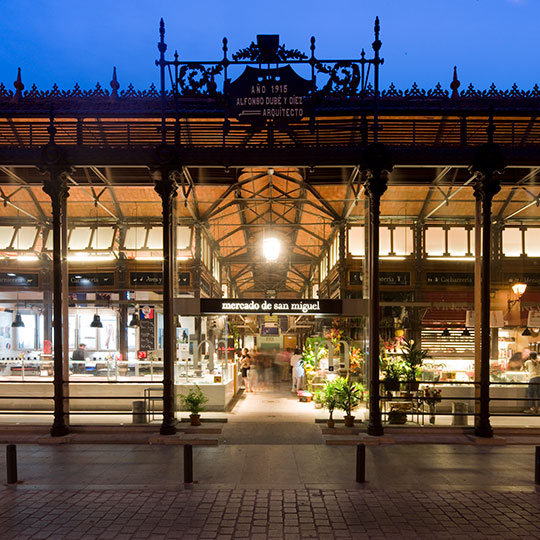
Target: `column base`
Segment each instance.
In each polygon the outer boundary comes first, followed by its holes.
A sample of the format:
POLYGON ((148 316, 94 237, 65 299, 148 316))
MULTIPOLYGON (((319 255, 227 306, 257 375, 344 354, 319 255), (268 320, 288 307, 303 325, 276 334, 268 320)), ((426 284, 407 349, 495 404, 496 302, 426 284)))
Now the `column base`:
POLYGON ((69 434, 69 426, 63 423, 55 424, 54 422, 53 425, 50 430, 50 435, 53 437, 61 437, 69 434))
POLYGON ((384 429, 382 425, 383 424, 377 423, 379 424, 374 424, 370 423, 369 425, 368 423, 367 431, 368 435, 375 436, 380 436, 384 435, 384 429))
POLYGON ((487 424, 480 424, 475 427, 475 436, 479 437, 488 438, 492 438, 493 436, 493 429, 488 421, 487 424))
POLYGON ((160 434, 163 435, 173 435, 177 433, 176 426, 176 422, 172 423, 163 423, 160 428, 160 434))

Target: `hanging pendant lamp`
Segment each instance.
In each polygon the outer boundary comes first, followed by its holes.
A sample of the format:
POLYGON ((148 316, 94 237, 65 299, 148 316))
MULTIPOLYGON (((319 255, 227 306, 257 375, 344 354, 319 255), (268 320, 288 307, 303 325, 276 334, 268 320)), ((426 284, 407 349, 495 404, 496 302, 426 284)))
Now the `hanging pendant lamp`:
POLYGON ((91 322, 90 327, 95 328, 103 328, 103 325, 100 319, 100 316, 96 313, 94 316, 92 323, 91 322))
POLYGON ((471 334, 468 328, 466 327, 465 327, 461 335, 463 337, 471 337, 471 334))
POLYGON ((139 326, 140 320, 139 322, 139 317, 136 311, 132 315, 131 321, 129 323, 129 327, 135 327, 139 326))
POLYGON ((524 331, 523 331, 521 335, 524 336, 530 336, 532 335, 528 327, 526 327, 524 331))
POLYGON ((11 326, 14 328, 20 328, 25 326, 21 316, 19 312, 17 311, 15 318, 15 320, 13 321, 11 326))
POLYGON ((450 332, 448 328, 445 328, 443 332, 442 333, 442 337, 449 337, 451 336, 450 332))

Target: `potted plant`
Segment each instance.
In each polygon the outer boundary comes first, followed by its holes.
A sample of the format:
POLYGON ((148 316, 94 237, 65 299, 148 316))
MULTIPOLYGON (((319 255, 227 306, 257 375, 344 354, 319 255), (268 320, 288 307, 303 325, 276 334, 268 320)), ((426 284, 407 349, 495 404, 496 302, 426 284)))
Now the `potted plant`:
POLYGON ((389 411, 388 416, 388 423, 391 424, 405 424, 407 420, 407 415, 404 411, 393 409, 389 411))
POLYGON ((429 357, 429 350, 421 349, 415 341, 404 339, 401 348, 402 349, 401 356, 404 366, 405 376, 408 386, 409 391, 414 391, 418 390, 418 377, 420 377, 422 372, 422 365, 424 360, 429 357))
POLYGON ((344 421, 346 427, 354 427, 354 417, 351 413, 354 408, 357 407, 361 400, 362 396, 362 391, 359 384, 351 381, 349 379, 339 378, 334 382, 336 390, 337 400, 336 406, 345 412, 344 421))
POLYGON ((329 412, 329 417, 327 422, 328 428, 334 428, 335 424, 333 417, 333 413, 338 403, 338 395, 336 389, 336 381, 332 381, 328 380, 321 391, 322 393, 322 401, 323 405, 329 412))
POLYGON ((191 413, 190 418, 192 426, 200 426, 201 424, 199 413, 204 410, 204 405, 208 400, 198 385, 195 385, 186 395, 180 395, 183 407, 191 413))
POLYGON ((383 370, 384 375, 383 384, 386 392, 399 391, 400 389, 400 382, 404 373, 404 369, 403 362, 399 359, 390 358, 386 358, 384 364, 383 370))

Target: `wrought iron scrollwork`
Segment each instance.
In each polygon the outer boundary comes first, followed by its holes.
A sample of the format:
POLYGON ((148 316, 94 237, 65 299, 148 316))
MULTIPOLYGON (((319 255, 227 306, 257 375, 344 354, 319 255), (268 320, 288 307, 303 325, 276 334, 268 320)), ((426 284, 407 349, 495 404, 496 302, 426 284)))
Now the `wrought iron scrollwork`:
POLYGON ((315 66, 315 70, 319 73, 324 74, 328 76, 328 80, 321 90, 322 94, 330 94, 345 95, 349 96, 358 94, 363 85, 361 70, 359 65, 350 61, 340 61, 331 65, 318 62, 315 66))
MULTIPOLYGON (((247 48, 241 49, 232 55, 232 59, 235 61, 239 61, 266 62, 266 60, 263 56, 258 45, 253 42, 247 48)), ((283 44, 278 46, 275 55, 274 62, 285 62, 293 60, 307 60, 307 55, 297 49, 286 49, 285 45, 283 44)))
POLYGON ((217 89, 217 85, 215 79, 216 76, 222 73, 224 66, 220 63, 214 64, 208 67, 198 63, 189 63, 180 66, 176 80, 177 84, 175 88, 177 93, 184 96, 214 96, 220 93, 217 89))

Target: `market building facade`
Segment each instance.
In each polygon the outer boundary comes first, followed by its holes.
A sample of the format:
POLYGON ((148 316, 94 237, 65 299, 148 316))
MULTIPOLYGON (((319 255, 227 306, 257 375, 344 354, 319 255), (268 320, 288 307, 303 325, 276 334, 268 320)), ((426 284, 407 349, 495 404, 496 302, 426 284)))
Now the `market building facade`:
POLYGON ((222 59, 211 63, 168 59, 164 24, 160 26, 159 88, 122 90, 115 71, 109 88, 39 91, 25 88, 20 71, 13 90, 0 86, 0 194, 2 201, 0 248, 0 405, 5 412, 54 410, 53 436, 69 432, 70 416, 91 412, 129 410, 134 400, 144 398, 162 414, 161 434, 174 434, 178 394, 196 383, 205 388, 212 409, 226 409, 240 385, 234 350, 242 346, 276 349, 316 346, 313 368, 320 380, 335 371, 361 378, 369 390, 368 433, 381 436, 387 417, 388 393, 380 386, 389 365, 402 356, 404 339, 430 351, 417 375, 420 383, 442 390, 440 410, 450 413, 452 403, 467 403, 478 436, 492 436, 492 416, 512 418, 525 409, 527 374, 520 369, 529 351, 538 351, 540 339, 540 222, 538 86, 529 91, 461 89, 455 69, 450 89, 379 89, 380 42, 378 20, 371 52, 354 59, 321 61, 312 38, 309 54, 284 48, 277 36, 261 36, 247 48, 230 55, 224 39, 222 59))

